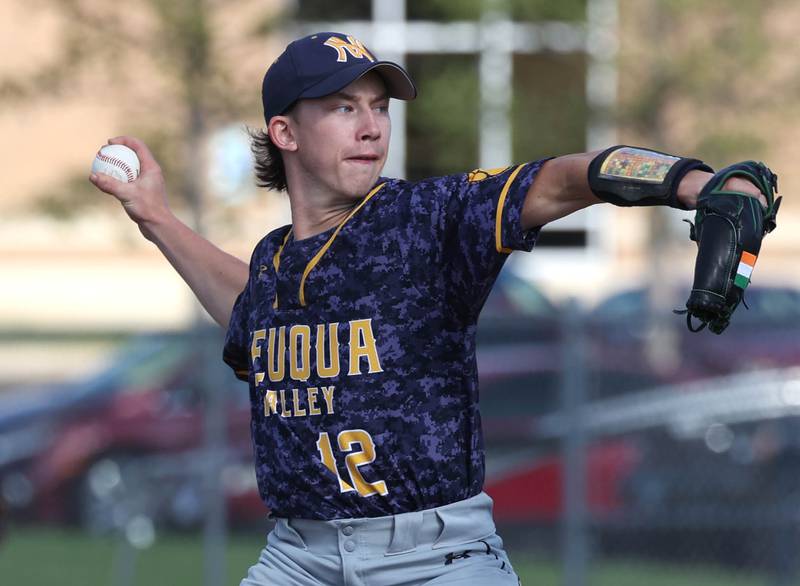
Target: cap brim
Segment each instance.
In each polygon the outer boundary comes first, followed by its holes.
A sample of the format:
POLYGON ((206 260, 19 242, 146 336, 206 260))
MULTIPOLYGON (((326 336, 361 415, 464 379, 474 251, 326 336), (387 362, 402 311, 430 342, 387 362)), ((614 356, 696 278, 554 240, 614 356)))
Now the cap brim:
POLYGON ((378 61, 365 64, 357 64, 339 71, 303 92, 298 99, 323 97, 337 92, 369 72, 374 71, 380 75, 386 84, 389 97, 404 100, 413 100, 417 95, 417 89, 407 72, 398 64, 388 61, 378 61))

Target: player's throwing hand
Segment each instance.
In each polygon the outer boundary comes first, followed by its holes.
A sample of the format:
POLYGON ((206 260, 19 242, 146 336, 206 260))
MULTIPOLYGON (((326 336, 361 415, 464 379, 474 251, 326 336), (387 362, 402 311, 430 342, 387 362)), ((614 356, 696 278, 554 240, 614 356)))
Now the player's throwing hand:
POLYGON ((150 227, 162 221, 171 215, 167 202, 165 183, 161 168, 144 142, 136 138, 127 136, 120 136, 110 139, 107 143, 127 146, 135 152, 140 161, 141 171, 137 179, 129 183, 123 182, 103 173, 91 173, 90 180, 98 189, 115 197, 122 205, 127 214, 139 227, 143 235, 152 240, 150 227))

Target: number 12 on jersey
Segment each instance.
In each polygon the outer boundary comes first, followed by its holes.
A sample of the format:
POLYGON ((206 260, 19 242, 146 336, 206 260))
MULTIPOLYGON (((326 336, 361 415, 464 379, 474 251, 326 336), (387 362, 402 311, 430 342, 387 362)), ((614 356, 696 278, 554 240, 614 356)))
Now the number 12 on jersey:
POLYGON ((358 468, 375 461, 375 448, 373 440, 368 432, 360 429, 341 431, 336 438, 339 450, 348 454, 345 458, 345 463, 351 482, 345 482, 339 474, 334 455, 330 438, 327 432, 321 432, 316 445, 320 453, 323 464, 337 476, 341 493, 357 491, 363 498, 377 494, 384 495, 389 494, 385 481, 366 482, 358 468), (359 446, 360 450, 354 451, 355 444, 359 446))

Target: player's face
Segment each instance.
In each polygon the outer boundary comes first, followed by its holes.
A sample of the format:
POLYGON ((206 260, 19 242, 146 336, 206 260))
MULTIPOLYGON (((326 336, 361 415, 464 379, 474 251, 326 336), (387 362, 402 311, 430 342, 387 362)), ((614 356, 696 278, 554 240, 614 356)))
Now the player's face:
POLYGON ((384 82, 378 74, 371 72, 347 86, 338 93, 318 99, 300 100, 294 111, 297 161, 306 182, 330 192, 351 199, 362 198, 376 182, 386 161, 391 127, 388 111, 389 100, 384 82))

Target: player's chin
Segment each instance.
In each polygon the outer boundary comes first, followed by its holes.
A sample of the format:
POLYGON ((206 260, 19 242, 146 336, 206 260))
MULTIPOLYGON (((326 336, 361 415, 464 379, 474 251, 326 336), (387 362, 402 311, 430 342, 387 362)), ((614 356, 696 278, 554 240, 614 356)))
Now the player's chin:
POLYGON ((365 183, 353 184, 346 187, 343 191, 350 200, 355 201, 359 201, 366 196, 374 185, 374 182, 370 183, 364 182, 365 183))

